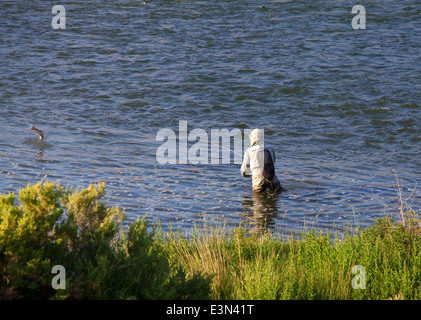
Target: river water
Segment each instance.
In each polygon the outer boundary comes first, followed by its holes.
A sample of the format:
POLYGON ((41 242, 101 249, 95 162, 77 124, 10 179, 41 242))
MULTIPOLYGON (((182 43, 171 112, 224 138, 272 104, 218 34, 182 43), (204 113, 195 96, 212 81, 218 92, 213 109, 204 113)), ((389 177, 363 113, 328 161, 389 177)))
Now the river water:
POLYGON ((260 230, 267 227, 277 235, 309 228, 339 230, 372 224, 375 218, 396 211, 398 190, 414 210, 419 210, 421 197, 421 112, 420 108, 421 76, 421 9, 417 0, 365 2, 366 29, 352 29, 354 1, 125 1, 60 1, 66 11, 65 30, 52 28, 52 7, 58 3, 50 1, 2 1, 0 8, 0 192, 5 193, 44 179, 75 187, 85 187, 91 183, 106 182, 108 204, 124 208, 130 220, 145 216, 152 222, 160 221, 165 232, 171 224, 186 232, 197 223, 239 225, 260 230), (188 121, 188 131, 198 128, 210 133, 212 129, 244 130, 258 127, 265 130, 265 141, 275 148, 277 156, 276 170, 285 190, 282 194, 252 195, 250 179, 241 177, 239 164, 159 164, 155 154, 163 142, 155 140, 159 130, 167 128, 178 134, 179 121, 188 121), (45 131, 45 139, 40 141, 31 129, 32 125, 45 131))

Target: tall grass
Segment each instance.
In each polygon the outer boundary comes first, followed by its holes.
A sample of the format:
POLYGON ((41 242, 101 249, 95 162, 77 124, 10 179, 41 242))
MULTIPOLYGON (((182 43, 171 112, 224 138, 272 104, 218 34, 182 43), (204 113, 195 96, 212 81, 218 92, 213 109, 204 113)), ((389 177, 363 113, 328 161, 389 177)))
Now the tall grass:
POLYGON ((179 234, 170 236, 162 245, 170 262, 182 266, 187 275, 201 273, 211 276, 211 299, 387 299, 391 298, 412 299, 421 299, 421 261, 420 220, 415 216, 406 219, 406 224, 395 222, 389 216, 378 220, 374 226, 354 235, 331 241, 329 234, 310 231, 298 240, 291 238, 284 242, 270 235, 258 236, 250 236, 240 229, 230 232, 208 232, 186 239, 179 234), (352 288, 352 279, 357 276, 352 273, 352 268, 357 265, 365 267, 366 276, 365 289, 352 288))
POLYGON ((355 229, 339 238, 337 233, 333 240, 329 233, 321 231, 317 233, 312 230, 301 233, 299 239, 292 237, 282 240, 269 234, 260 235, 248 233, 240 227, 234 230, 226 228, 217 229, 196 229, 191 237, 187 239, 180 234, 171 233, 165 240, 160 242, 170 263, 181 266, 190 275, 201 273, 212 277, 211 286, 211 299, 342 299, 421 299, 421 220, 407 203, 408 198, 403 198, 401 185, 397 179, 398 202, 394 214, 385 216, 375 221, 374 225, 364 230, 355 229), (361 279, 361 275, 353 273, 353 266, 363 266, 365 274, 364 285, 353 286, 353 280, 361 279))

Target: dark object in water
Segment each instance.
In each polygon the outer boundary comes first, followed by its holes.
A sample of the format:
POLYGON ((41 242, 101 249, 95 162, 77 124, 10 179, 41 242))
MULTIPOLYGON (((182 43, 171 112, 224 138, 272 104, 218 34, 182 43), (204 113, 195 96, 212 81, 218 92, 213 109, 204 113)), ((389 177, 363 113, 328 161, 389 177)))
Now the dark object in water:
POLYGON ((43 131, 34 127, 33 125, 31 129, 32 130, 33 130, 39 135, 39 139, 43 139, 44 137, 43 131))
POLYGON ((273 160, 270 151, 266 148, 264 148, 264 166, 263 171, 262 173, 264 177, 271 181, 272 181, 275 175, 275 170, 273 160))

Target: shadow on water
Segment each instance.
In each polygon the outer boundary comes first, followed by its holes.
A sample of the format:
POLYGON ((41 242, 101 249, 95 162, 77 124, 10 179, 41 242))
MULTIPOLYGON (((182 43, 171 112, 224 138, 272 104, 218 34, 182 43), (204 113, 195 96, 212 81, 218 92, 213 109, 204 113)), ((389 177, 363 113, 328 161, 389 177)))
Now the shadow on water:
POLYGON ((252 192, 252 196, 249 195, 245 196, 242 202, 242 206, 246 217, 250 222, 251 227, 251 231, 255 233, 260 234, 271 231, 269 230, 275 225, 274 220, 278 215, 278 211, 277 202, 279 197, 281 193, 277 192, 273 192, 269 190, 261 193, 256 192, 252 192))

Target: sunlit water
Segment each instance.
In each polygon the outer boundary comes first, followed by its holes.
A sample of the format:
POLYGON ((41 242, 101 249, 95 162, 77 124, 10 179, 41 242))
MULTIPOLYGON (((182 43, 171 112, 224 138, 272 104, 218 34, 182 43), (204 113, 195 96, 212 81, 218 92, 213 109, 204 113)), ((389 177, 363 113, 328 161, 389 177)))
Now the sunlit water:
POLYGON ((354 1, 66 1, 66 30, 53 30, 51 9, 56 3, 49 1, 0 1, 0 192, 16 191, 28 183, 50 180, 66 186, 83 187, 95 182, 107 182, 107 203, 125 208, 128 217, 132 219, 146 215, 150 222, 161 221, 164 230, 168 230, 170 223, 186 232, 196 223, 242 225, 261 230, 266 224, 275 233, 298 231, 306 227, 337 229, 371 225, 375 218, 394 211, 398 197, 395 171, 399 179, 403 197, 414 210, 419 210, 420 202, 421 146, 420 136, 421 48, 420 7, 417 0, 405 1, 371 1, 366 6, 367 30, 354 30, 351 25, 354 1), (258 127, 265 129, 265 139, 277 152, 276 170, 285 190, 281 195, 251 195, 251 180, 241 177, 239 164, 160 165, 156 159, 156 150, 163 143, 155 140, 158 130, 168 128, 177 133, 180 119, 188 121, 188 129, 243 129, 258 127), (45 139, 41 141, 30 128, 33 124, 45 131, 45 139))

